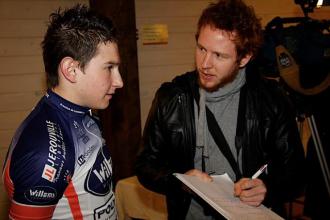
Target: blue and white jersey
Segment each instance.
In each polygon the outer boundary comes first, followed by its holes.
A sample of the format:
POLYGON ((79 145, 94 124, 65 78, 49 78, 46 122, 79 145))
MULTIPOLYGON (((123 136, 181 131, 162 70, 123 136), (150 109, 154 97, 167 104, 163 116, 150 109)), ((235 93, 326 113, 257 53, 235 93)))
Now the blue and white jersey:
POLYGON ((8 152, 3 173, 3 178, 8 194, 12 201, 9 216, 13 219, 76 219, 113 220, 117 218, 112 182, 112 170, 110 154, 101 135, 99 127, 95 119, 90 116, 90 110, 72 103, 64 99, 51 91, 48 91, 46 95, 42 98, 34 109, 17 130, 8 152))

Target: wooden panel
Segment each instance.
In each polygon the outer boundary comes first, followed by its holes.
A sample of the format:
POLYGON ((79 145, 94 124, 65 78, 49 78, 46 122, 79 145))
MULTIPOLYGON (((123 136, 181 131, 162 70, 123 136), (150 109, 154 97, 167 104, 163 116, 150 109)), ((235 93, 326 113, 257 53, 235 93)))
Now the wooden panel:
POLYGON ((35 55, 41 55, 41 48, 40 44, 42 40, 41 38, 2 38, 1 41, 0 56, 13 56, 30 55, 34 56, 35 55))
POLYGON ((321 9, 317 9, 313 12, 315 13, 310 14, 310 17, 316 19, 325 19, 329 20, 330 18, 330 6, 326 7, 322 7, 321 9))
POLYGON ((31 110, 37 103, 43 95, 45 93, 42 91, 32 91, 30 92, 20 93, 16 93, 4 94, 0 95, 0 101, 1 99, 0 106, 0 112, 20 111, 24 110, 25 111, 31 110))
POLYGON ((255 10, 256 14, 271 14, 288 13, 293 14, 291 13, 296 13, 301 11, 300 7, 294 3, 294 0, 276 0, 271 1, 259 0, 245 0, 245 2, 249 5, 253 6, 254 10, 255 10))
POLYGON ((158 0, 153 1, 137 0, 136 3, 136 18, 155 17, 176 17, 189 16, 198 17, 201 12, 201 8, 203 8, 207 5, 209 1, 205 0, 195 1, 177 1, 173 0, 163 1, 156 1, 158 0))
POLYGON ((195 33, 197 24, 198 18, 194 16, 190 17, 152 17, 138 18, 137 21, 137 25, 138 29, 141 29, 142 25, 151 24, 163 23, 168 25, 169 33, 187 33, 187 32, 191 33, 195 33))
POLYGON ((43 19, 48 18, 49 14, 55 9, 56 9, 60 6, 63 8, 69 7, 76 3, 88 3, 88 1, 78 0, 51 0, 53 1, 41 0, 0 0, 0 19, 43 19))
POLYGON ((0 149, 3 148, 1 149, 6 149, 8 148, 15 131, 14 129, 10 130, 0 130, 0 149))
POLYGON ((47 23, 44 19, 40 20, 28 20, 22 19, 24 20, 20 20, 16 19, 18 20, 0 20, 0 38, 7 38, 11 37, 16 38, 14 37, 20 36, 21 38, 30 37, 38 37, 43 36, 46 30, 46 23, 47 23))
POLYGON ((1 67, 0 72, 0 76, 3 75, 27 74, 36 73, 44 74, 44 68, 42 58, 41 56, 18 56, 14 57, 0 57, 0 65, 1 67))
MULTIPOLYGON (((141 68, 147 66, 168 66, 169 64, 174 65, 186 64, 190 64, 193 62, 194 58, 194 48, 193 48, 189 50, 180 50, 174 51, 176 50, 170 50, 172 51, 165 50, 161 53, 158 53, 160 52, 155 50, 153 51, 146 51, 142 54, 140 55, 139 64, 141 68)), ((143 74, 142 72, 140 75, 143 74)))
POLYGON ((138 41, 138 50, 149 51, 157 51, 159 54, 161 50, 163 54, 164 51, 175 51, 183 49, 186 49, 193 50, 195 46, 195 35, 192 31, 191 33, 169 33, 169 37, 168 44, 156 45, 143 45, 142 39, 138 41))
POLYGON ((21 93, 30 91, 36 91, 45 90, 45 75, 43 74, 27 74, 25 75, 20 75, 4 76, 0 76, 1 81, 0 94, 5 93, 14 93, 16 92, 21 93))
POLYGON ((191 64, 179 64, 177 65, 170 65, 172 66, 167 65, 154 67, 153 66, 145 67, 141 68, 141 74, 140 87, 141 95, 145 95, 146 94, 142 91, 148 91, 148 87, 144 86, 145 85, 153 84, 156 83, 160 86, 161 83, 167 81, 171 81, 176 75, 180 75, 186 72, 190 71, 194 69, 194 66, 191 64))
POLYGON ((31 111, 12 111, 10 112, 0 112, 0 122, 1 120, 0 126, 0 130, 8 130, 17 129, 18 126, 23 120, 31 111))

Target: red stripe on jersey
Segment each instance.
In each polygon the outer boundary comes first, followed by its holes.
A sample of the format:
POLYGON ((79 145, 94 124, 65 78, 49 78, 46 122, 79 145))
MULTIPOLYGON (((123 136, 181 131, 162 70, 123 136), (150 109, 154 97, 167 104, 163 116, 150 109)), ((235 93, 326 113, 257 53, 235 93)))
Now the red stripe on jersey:
POLYGON ((21 220, 34 220, 38 219, 42 220, 51 219, 55 208, 55 205, 51 206, 32 206, 21 204, 17 204, 19 203, 12 202, 10 208, 9 215, 10 219, 21 220))
POLYGON ((69 204, 74 220, 82 220, 83 218, 81 211, 80 205, 79 203, 78 196, 72 183, 72 180, 67 187, 64 193, 65 196, 67 197, 69 204))
POLYGON ((9 158, 6 162, 4 171, 3 176, 3 181, 7 192, 10 199, 14 198, 13 197, 14 188, 13 183, 10 177, 10 162, 11 162, 9 158))

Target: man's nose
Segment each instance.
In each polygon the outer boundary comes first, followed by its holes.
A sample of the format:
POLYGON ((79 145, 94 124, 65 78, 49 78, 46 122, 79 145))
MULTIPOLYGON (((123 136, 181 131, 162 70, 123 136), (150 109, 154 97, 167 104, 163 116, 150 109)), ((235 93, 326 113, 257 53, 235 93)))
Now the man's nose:
POLYGON ((114 77, 113 81, 112 85, 113 83, 113 87, 118 88, 122 88, 124 84, 120 73, 118 70, 114 77))
POLYGON ((211 53, 206 53, 203 58, 202 64, 202 68, 207 69, 212 67, 212 60, 211 53))

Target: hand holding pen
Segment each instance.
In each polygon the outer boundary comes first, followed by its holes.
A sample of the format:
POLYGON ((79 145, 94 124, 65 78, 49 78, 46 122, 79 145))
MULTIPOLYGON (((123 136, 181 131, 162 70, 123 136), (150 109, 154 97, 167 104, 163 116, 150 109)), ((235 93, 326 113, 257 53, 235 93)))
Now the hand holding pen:
POLYGON ((265 185, 261 179, 258 179, 259 175, 265 171, 267 167, 267 164, 265 164, 250 178, 243 178, 236 182, 234 186, 234 195, 240 198, 241 201, 249 205, 254 206, 259 206, 263 201, 266 195, 267 190, 265 185))

